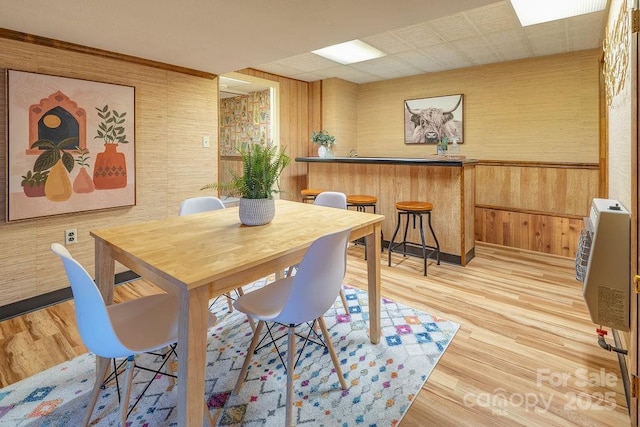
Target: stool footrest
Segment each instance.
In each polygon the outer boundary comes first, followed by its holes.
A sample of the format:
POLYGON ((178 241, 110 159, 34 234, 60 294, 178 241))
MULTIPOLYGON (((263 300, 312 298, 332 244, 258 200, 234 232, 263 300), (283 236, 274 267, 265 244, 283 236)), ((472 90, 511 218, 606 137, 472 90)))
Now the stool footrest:
MULTIPOLYGON (((392 246, 391 243, 388 247, 389 252, 394 253, 402 253, 404 256, 409 255, 418 257, 422 259, 422 253, 417 253, 407 252, 405 248, 401 250, 397 249, 400 246, 409 246, 407 247, 418 249, 422 251, 423 247, 420 243, 410 242, 402 242, 398 243, 394 243, 392 246)), ((432 255, 438 253, 438 248, 433 246, 424 246, 425 250, 427 259, 431 258, 432 255)), ((438 259, 438 265, 440 264, 438 259)))

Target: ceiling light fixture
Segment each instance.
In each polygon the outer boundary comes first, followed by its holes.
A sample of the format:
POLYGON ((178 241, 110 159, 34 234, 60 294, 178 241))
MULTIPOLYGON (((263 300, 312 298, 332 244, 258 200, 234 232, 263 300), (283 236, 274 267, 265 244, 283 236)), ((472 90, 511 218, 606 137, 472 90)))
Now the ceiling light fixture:
POLYGON ((336 62, 346 65, 364 61, 381 57, 386 55, 385 53, 357 39, 351 41, 338 44, 312 51, 312 53, 319 55, 336 62))
POLYGON ((607 0, 538 0, 534 1, 530 0, 511 0, 512 5, 522 25, 527 26, 556 20, 604 10, 606 6, 607 0))

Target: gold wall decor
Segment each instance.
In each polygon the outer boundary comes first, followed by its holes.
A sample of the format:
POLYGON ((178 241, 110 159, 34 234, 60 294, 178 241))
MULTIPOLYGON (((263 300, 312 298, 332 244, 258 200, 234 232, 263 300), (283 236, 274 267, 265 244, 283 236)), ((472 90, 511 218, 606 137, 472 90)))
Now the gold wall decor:
POLYGON ((613 28, 607 27, 605 38, 603 42, 604 58, 604 63, 603 72, 606 85, 607 103, 611 105, 614 97, 621 91, 624 86, 628 68, 629 56, 629 46, 630 20, 628 11, 626 7, 626 3, 622 2, 618 16, 613 24, 613 28))

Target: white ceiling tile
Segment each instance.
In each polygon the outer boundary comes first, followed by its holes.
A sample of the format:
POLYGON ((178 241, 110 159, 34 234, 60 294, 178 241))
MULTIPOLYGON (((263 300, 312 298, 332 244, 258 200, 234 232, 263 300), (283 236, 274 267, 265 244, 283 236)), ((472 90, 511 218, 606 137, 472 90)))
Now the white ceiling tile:
POLYGON ((291 78, 303 81, 310 82, 321 80, 327 77, 318 73, 301 73, 299 74, 294 74, 290 76, 291 78))
POLYGON ((451 16, 442 18, 431 22, 430 27, 446 41, 453 41, 472 37, 476 37, 480 35, 479 31, 472 25, 463 13, 462 13, 451 16))
POLYGON ((516 42, 519 43, 524 43, 525 35, 521 29, 511 29, 502 31, 490 33, 483 36, 486 41, 491 44, 507 44, 516 42))
POLYGON ((382 80, 381 76, 374 75, 354 68, 353 68, 352 64, 348 66, 343 66, 339 67, 332 71, 330 76, 327 76, 327 78, 332 77, 336 77, 348 81, 359 84, 372 82, 382 80))
POLYGON ((410 49, 412 47, 405 43, 398 37, 391 32, 381 34, 368 37, 361 39, 361 40, 382 51, 388 54, 392 54, 410 49))
POLYGON ((394 56, 403 62, 410 64, 415 67, 425 72, 433 72, 442 70, 446 67, 444 63, 438 61, 432 57, 424 53, 419 50, 408 51, 399 53, 394 56))
POLYGON ((392 34, 399 38, 409 45, 417 48, 439 44, 443 43, 445 41, 433 31, 429 26, 427 22, 392 31, 392 34))
POLYGON ((258 65, 254 67, 263 71, 275 74, 286 76, 301 73, 303 70, 283 65, 278 62, 269 63, 258 65))
POLYGON ((531 40, 531 44, 535 55, 538 56, 552 55, 567 52, 567 41, 565 37, 561 39, 553 40, 543 39, 531 40))
POLYGON ((421 49, 424 53, 447 65, 452 69, 466 67, 474 65, 471 61, 463 56, 449 44, 439 44, 441 45, 425 47, 421 49))
POLYGON ((353 64, 350 66, 355 69, 386 78, 392 78, 418 74, 422 71, 421 70, 402 62, 391 56, 388 56, 353 64))
POLYGON ((522 30, 509 30, 485 35, 484 37, 491 46, 500 59, 503 61, 526 58, 532 56, 533 52, 528 41, 526 39, 522 30))
POLYGON ((337 65, 337 63, 321 56, 309 52, 305 54, 295 56, 278 61, 276 62, 283 66, 288 67, 306 72, 311 72, 318 69, 329 68, 337 65))
POLYGON ((519 21, 513 10, 509 2, 505 0, 483 7, 472 9, 463 13, 467 18, 476 28, 482 34, 489 34, 495 32, 517 29, 521 28, 519 21))
POLYGON ((473 37, 469 39, 460 40, 451 42, 450 45, 459 52, 466 58, 470 60, 475 64, 485 64, 499 61, 498 56, 490 45, 481 37, 473 37))

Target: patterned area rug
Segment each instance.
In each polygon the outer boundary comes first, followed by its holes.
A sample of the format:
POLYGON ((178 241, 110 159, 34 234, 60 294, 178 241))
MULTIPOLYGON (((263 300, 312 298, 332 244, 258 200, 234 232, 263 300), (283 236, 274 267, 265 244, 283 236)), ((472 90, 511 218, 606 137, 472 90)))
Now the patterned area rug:
MULTIPOLYGON (((371 345, 368 338, 368 306, 367 293, 353 288, 344 287, 349 306, 347 315, 339 298, 325 317, 349 390, 341 389, 329 355, 323 347, 309 343, 301 353, 294 375, 294 420, 298 425, 319 426, 394 426, 398 424, 458 330, 459 325, 386 299, 382 300, 382 339, 378 345, 371 345)), ((219 319, 218 325, 210 330, 207 354, 206 387, 209 407, 219 426, 264 425, 283 425, 285 420, 286 376, 283 364, 274 347, 264 347, 254 357, 243 386, 237 397, 231 394, 251 338, 252 332, 245 316, 237 312, 228 313, 226 301, 219 299, 212 309, 219 319)), ((0 426, 62 426, 79 425, 83 417, 95 375, 94 355, 86 354, 0 390, 0 426)), ((176 426, 176 392, 168 377, 159 375, 128 418, 127 426, 176 426)), ((115 385, 111 384, 102 392, 92 416, 92 423, 102 426, 118 426, 118 398, 115 385)), ((136 370, 132 402, 152 374, 141 370, 136 370)), ((142 355, 135 359, 139 365, 149 366, 162 361, 158 356, 142 355)), ((280 351, 286 352, 286 337, 279 342, 280 351)), ((264 280, 244 289, 248 293, 253 286, 264 286, 264 280)))

